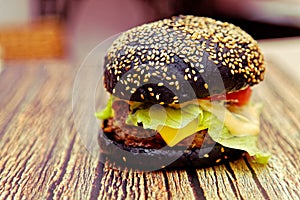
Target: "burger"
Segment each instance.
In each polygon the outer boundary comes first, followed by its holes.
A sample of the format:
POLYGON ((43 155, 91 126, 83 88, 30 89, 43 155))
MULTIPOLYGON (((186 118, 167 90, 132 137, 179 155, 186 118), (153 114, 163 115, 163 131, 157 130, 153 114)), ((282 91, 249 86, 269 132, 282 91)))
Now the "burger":
POLYGON ((184 16, 180 15, 135 27, 123 33, 116 39, 108 50, 105 58, 103 78, 105 88, 110 96, 105 108, 95 115, 102 120, 99 141, 101 152, 101 158, 117 165, 133 168, 146 169, 198 167, 207 167, 238 159, 244 154, 253 161, 264 164, 268 162, 269 155, 258 149, 257 144, 260 128, 259 117, 262 104, 252 102, 251 97, 252 91, 251 87, 263 81, 265 72, 264 59, 256 41, 244 31, 230 23, 218 21, 210 18, 193 16, 184 16))

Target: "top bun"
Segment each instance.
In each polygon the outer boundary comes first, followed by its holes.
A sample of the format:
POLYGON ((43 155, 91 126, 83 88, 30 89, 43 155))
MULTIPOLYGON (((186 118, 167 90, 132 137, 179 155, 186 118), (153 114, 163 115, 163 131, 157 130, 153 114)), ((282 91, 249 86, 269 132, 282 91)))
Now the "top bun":
POLYGON ((263 80, 265 70, 263 56, 255 40, 248 34, 238 27, 226 22, 217 21, 211 18, 191 16, 177 16, 170 19, 165 19, 136 27, 125 32, 116 39, 108 51, 105 59, 104 72, 104 83, 107 91, 122 99, 141 102, 145 102, 165 104, 174 104, 181 103, 198 98, 206 97, 217 94, 234 92, 256 84, 263 80))

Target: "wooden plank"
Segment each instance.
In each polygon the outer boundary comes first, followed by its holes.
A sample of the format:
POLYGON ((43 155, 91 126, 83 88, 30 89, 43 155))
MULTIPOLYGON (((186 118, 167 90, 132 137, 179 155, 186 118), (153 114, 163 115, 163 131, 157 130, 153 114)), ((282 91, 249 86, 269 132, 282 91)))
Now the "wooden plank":
POLYGON ((195 196, 191 187, 187 172, 183 170, 179 171, 169 171, 163 170, 155 172, 144 172, 113 170, 109 167, 109 164, 106 164, 101 182, 102 187, 100 189, 99 198, 102 199, 167 199, 171 198, 180 199, 195 199, 195 196))
POLYGON ((201 187, 204 188, 205 194, 206 199, 262 199, 263 197, 257 187, 252 187, 255 185, 255 181, 252 177, 250 170, 247 167, 244 161, 241 159, 231 164, 223 165, 210 168, 206 169, 197 169, 197 173, 201 184, 201 187))
MULTIPOLYGON (((198 197, 203 196, 201 188, 199 189, 195 184, 195 182, 194 178, 196 178, 193 173, 191 175, 190 170, 184 171, 186 170, 174 171, 166 171, 165 174, 166 174, 165 179, 167 179, 169 194, 170 198, 177 199, 198 199, 198 197)), ((197 182, 198 184, 198 180, 196 180, 197 182)))
MULTIPOLYGON (((1 122, 9 115, 16 105, 20 104, 19 99, 23 100, 21 108, 14 112, 14 117, 9 122, 0 144, 0 170, 1 174, 0 195, 1 199, 11 198, 12 199, 18 199, 22 197, 29 199, 34 199, 38 198, 47 199, 58 198, 68 196, 72 198, 85 198, 89 196, 94 178, 98 160, 90 156, 81 143, 72 124, 70 91, 72 84, 72 80, 67 77, 75 75, 70 67, 64 66, 61 64, 57 66, 50 66, 46 68, 27 67, 13 72, 16 76, 28 77, 31 81, 30 88, 35 87, 31 91, 25 81, 7 83, 13 84, 20 90, 7 101, 9 106, 4 108, 8 111, 1 113, 1 122)), ((5 77, 10 74, 12 69, 8 68, 1 76, 5 77)))
POLYGON ((300 133, 300 122, 299 124, 300 114, 299 110, 300 102, 300 88, 295 84, 293 80, 289 78, 285 72, 279 70, 273 62, 272 68, 269 72, 266 83, 259 91, 258 95, 262 98, 265 107, 262 116, 262 131, 265 135, 261 137, 262 141, 261 144, 271 152, 273 156, 267 168, 263 168, 252 166, 253 170, 261 184, 271 196, 271 197, 280 196, 286 197, 286 199, 296 199, 300 197, 299 190, 299 167, 300 149, 299 145, 300 133))

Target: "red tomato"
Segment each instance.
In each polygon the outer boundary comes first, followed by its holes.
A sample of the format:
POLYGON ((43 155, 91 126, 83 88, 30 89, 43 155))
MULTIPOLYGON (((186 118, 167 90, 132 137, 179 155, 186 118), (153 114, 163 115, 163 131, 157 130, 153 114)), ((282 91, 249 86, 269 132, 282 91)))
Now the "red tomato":
POLYGON ((249 100, 251 96, 252 92, 252 91, 250 87, 246 88, 246 89, 231 93, 224 95, 218 95, 210 97, 208 97, 203 99, 216 100, 223 100, 227 99, 228 100, 234 100, 232 101, 236 103, 236 105, 241 106, 246 104, 249 100))
POLYGON ((241 90, 237 92, 229 93, 231 94, 226 94, 226 98, 229 100, 237 100, 237 105, 240 105, 241 106, 246 104, 249 100, 251 96, 252 92, 251 88, 249 86, 247 89, 241 90))

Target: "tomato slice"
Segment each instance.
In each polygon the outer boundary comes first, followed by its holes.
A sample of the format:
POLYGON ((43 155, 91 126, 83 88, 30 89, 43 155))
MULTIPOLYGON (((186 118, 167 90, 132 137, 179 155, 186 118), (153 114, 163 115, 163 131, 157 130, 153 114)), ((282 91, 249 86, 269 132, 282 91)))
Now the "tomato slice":
POLYGON ((203 99, 216 100, 230 100, 234 103, 239 106, 245 105, 249 100, 251 96, 252 92, 252 89, 250 87, 246 88, 246 89, 235 92, 230 93, 225 95, 217 95, 210 97, 205 98, 203 99))
POLYGON ((231 94, 226 94, 226 98, 230 100, 237 100, 237 105, 241 106, 246 104, 248 103, 252 93, 252 90, 249 86, 247 89, 241 90, 237 92, 229 93, 231 94))

